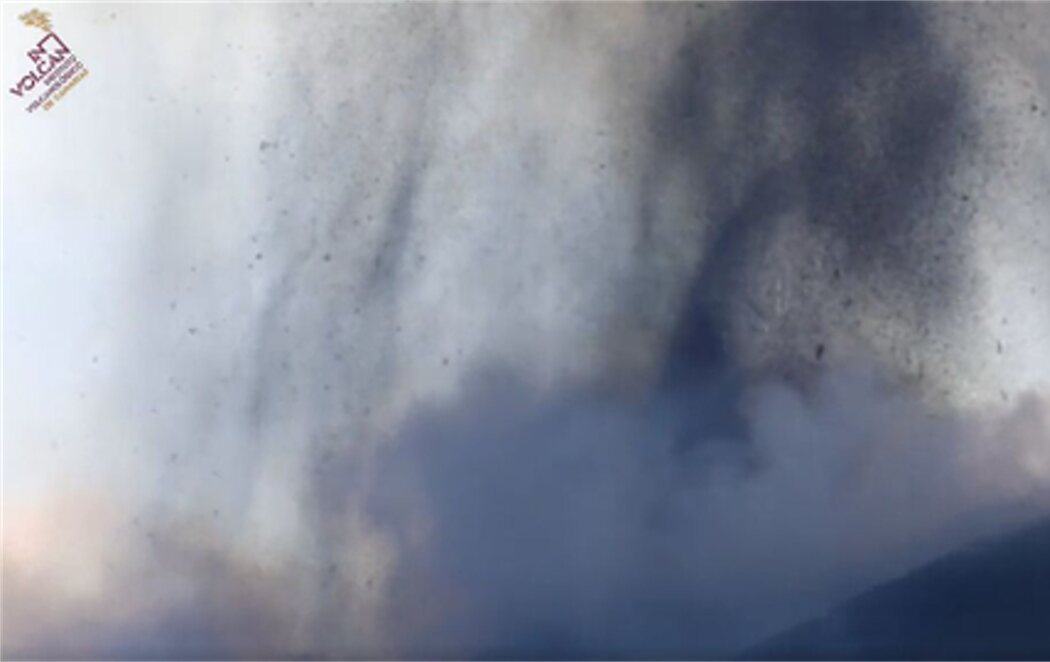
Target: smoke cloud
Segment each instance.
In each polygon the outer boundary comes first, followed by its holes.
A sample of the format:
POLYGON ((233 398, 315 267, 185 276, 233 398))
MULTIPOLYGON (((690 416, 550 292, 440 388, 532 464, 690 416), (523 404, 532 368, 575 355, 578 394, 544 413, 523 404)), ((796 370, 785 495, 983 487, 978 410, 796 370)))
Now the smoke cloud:
POLYGON ((1044 402, 1027 401, 1005 420, 974 427, 975 420, 934 417, 862 366, 825 372, 808 396, 777 381, 752 386, 743 397, 745 435, 684 438, 682 433, 714 415, 712 399, 697 391, 672 404, 658 401, 637 405, 558 394, 550 402, 509 379, 491 375, 469 386, 457 405, 419 414, 380 462, 372 509, 376 522, 394 538, 397 559, 390 589, 388 622, 397 624, 403 654, 430 657, 720 657, 919 562, 944 552, 970 536, 1017 524, 1047 507, 1047 416, 1044 402))
MULTIPOLYGON (((3 656, 18 658, 655 658, 731 656, 858 593, 981 537, 999 535, 1050 512, 1050 260, 1050 161, 1050 11, 1039 5, 369 5, 56 7, 53 18, 92 66, 92 78, 63 100, 64 112, 99 129, 73 142, 74 126, 38 127, 39 116, 5 118, 5 160, 19 165, 6 206, 8 254, 36 255, 75 218, 84 220, 69 262, 14 258, 7 312, 20 354, 4 372, 17 414, 5 428, 5 496, 3 656), (49 167, 76 184, 64 197, 31 194, 49 167), (39 156, 38 141, 68 150, 58 165, 39 156), (222 52, 222 73, 204 66, 222 52)), ((5 24, 5 59, 21 28, 5 24)))

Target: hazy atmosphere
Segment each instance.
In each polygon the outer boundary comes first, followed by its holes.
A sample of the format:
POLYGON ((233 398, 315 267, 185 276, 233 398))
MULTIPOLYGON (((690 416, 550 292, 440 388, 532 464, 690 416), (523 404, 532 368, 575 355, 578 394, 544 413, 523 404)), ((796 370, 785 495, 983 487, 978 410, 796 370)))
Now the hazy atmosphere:
POLYGON ((122 4, 3 4, 3 507, 2 652, 5 659, 656 658, 805 657, 1049 657, 1050 636, 1023 638, 1050 617, 1044 540, 1050 518, 1050 3, 122 4), (961 595, 944 576, 980 575, 996 598, 952 599, 957 611, 994 632, 979 650, 958 625, 912 623, 906 648, 891 610, 856 597, 909 576, 922 595, 961 595), (28 109, 34 46, 51 30, 90 72, 47 108, 28 109), (984 571, 997 549, 1025 579, 984 571), (941 558, 994 541, 985 556, 941 558), (33 9, 48 13, 48 27, 19 18, 33 9))

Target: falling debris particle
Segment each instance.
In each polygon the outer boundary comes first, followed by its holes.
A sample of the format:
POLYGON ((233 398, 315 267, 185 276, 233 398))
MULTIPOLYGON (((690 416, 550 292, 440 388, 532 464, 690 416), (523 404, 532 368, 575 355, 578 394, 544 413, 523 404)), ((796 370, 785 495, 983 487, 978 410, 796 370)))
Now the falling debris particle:
POLYGON ((817 361, 821 360, 825 352, 825 346, 822 342, 816 346, 815 351, 815 357, 817 361))

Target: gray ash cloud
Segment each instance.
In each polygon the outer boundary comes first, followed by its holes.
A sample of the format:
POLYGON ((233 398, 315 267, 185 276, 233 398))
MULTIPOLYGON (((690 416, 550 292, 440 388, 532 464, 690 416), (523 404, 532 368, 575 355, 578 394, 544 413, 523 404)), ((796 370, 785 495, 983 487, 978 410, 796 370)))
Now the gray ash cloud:
POLYGON ((169 154, 155 172, 148 253, 155 255, 126 361, 136 398, 170 410, 161 422, 142 423, 161 463, 138 460, 155 477, 111 528, 121 549, 98 552, 102 569, 87 598, 62 591, 62 581, 34 583, 31 571, 5 567, 5 583, 23 597, 6 650, 33 657, 325 657, 544 658, 725 657, 980 535, 1001 533, 1045 512, 1050 474, 1045 365, 1047 210, 1047 129, 1029 108, 1047 108, 1049 12, 1043 7, 855 4, 449 5, 270 7, 243 11, 273 32, 227 49, 265 80, 265 132, 238 126, 217 112, 156 134, 153 148, 169 154), (221 182, 205 137, 221 135, 252 158, 252 177, 221 182), (185 218, 200 210, 212 221, 226 199, 259 213, 230 219, 218 239, 185 218), (84 616, 86 606, 123 599, 136 608, 100 610, 56 645, 48 633, 84 616), (193 188, 167 173, 183 168, 204 173, 193 188))

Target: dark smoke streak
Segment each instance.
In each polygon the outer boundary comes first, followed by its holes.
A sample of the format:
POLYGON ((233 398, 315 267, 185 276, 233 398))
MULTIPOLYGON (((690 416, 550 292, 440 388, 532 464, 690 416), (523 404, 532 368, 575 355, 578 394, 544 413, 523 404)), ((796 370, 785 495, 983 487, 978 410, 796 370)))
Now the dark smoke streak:
MULTIPOLYGON (((650 242, 654 224, 705 223, 703 255, 693 278, 666 363, 669 376, 709 366, 719 352, 729 352, 750 367, 805 375, 813 370, 822 327, 837 327, 845 334, 867 311, 850 307, 864 295, 884 302, 908 329, 904 343, 919 343, 944 327, 966 295, 967 218, 937 212, 950 191, 952 166, 976 131, 959 62, 942 52, 927 27, 929 8, 912 3, 858 3, 829 5, 803 3, 748 5, 694 31, 680 48, 650 117, 654 139, 651 185, 641 198, 639 251, 644 271, 664 247, 650 242), (775 258, 772 242, 789 242, 793 236, 819 237, 810 250, 771 267, 771 275, 785 282, 788 310, 781 312, 760 291, 771 279, 756 276, 756 265, 775 258), (663 180, 680 168, 694 187, 692 212, 662 219, 657 211, 663 180), (758 358, 755 347, 768 344, 774 347, 758 358), (769 327, 755 332, 755 321, 769 327)), ((666 7, 680 22, 704 11, 690 7, 666 7)))

